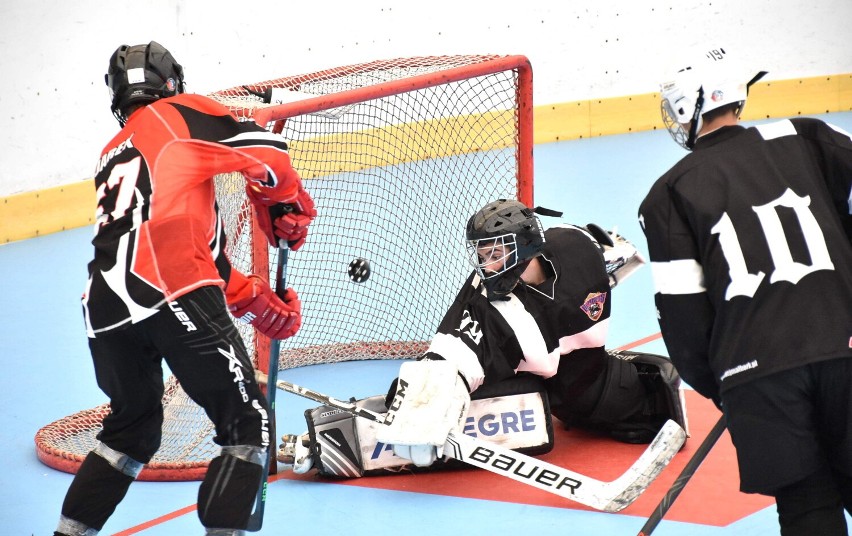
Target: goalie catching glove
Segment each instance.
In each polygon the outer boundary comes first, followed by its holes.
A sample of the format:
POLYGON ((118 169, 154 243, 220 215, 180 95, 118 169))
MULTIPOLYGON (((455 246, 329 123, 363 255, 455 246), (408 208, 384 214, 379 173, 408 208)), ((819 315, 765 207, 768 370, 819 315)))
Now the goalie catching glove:
POLYGON ((266 281, 257 275, 245 276, 233 270, 226 292, 226 296, 229 311, 239 322, 252 325, 261 333, 272 339, 284 339, 294 336, 301 324, 301 304, 295 291, 291 288, 287 288, 284 292, 283 298, 279 298, 266 281))
POLYGON ((382 443, 393 445, 393 451, 397 456, 411 460, 416 465, 422 467, 429 466, 443 455, 443 447, 450 432, 459 432, 463 426, 470 404, 469 391, 455 364, 442 360, 422 360, 402 363, 399 375, 388 393, 389 404, 384 426, 380 427, 375 438, 382 443))

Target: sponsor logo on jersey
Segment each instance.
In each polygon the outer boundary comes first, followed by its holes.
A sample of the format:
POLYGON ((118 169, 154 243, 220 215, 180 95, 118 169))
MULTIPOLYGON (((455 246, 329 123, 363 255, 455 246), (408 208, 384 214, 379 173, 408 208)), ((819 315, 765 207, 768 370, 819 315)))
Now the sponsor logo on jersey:
POLYGON ((483 335, 478 322, 471 319, 470 311, 466 310, 463 313, 459 328, 455 331, 466 335, 478 346, 483 335))
POLYGON ((758 367, 758 363, 757 360, 753 360, 753 361, 737 366, 727 370, 721 375, 720 380, 724 380, 729 377, 758 367))
POLYGON ((583 304, 580 308, 592 321, 597 321, 601 316, 604 309, 604 305, 606 301, 607 293, 589 293, 587 296, 583 304))
POLYGON ((169 302, 169 306, 170 310, 174 313, 176 318, 185 326, 187 332, 196 331, 197 328, 186 313, 184 311, 177 302, 169 302))

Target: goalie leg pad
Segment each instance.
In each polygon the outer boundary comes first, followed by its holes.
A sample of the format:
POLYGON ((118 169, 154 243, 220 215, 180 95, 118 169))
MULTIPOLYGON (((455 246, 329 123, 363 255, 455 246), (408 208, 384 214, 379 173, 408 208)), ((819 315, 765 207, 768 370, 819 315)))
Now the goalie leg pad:
POLYGON ((607 430, 614 439, 630 443, 647 443, 651 441, 665 422, 671 419, 688 431, 686 412, 680 377, 669 359, 658 355, 634 352, 609 351, 609 360, 603 389, 597 405, 590 415, 588 424, 593 427, 607 430))
MULTIPOLYGON (((544 454, 552 449, 554 442, 553 428, 548 397, 542 381, 534 375, 520 375, 509 380, 495 384, 486 384, 475 391, 468 414, 463 425, 463 433, 530 455, 544 454)), ((305 412, 308 427, 309 445, 313 465, 321 476, 336 478, 350 478, 364 476, 384 475, 406 471, 423 471, 457 466, 457 464, 437 462, 428 468, 415 468, 410 460, 395 455, 391 446, 377 440, 376 435, 382 424, 354 417, 350 414, 327 406, 321 406, 305 412)), ((355 402, 359 406, 377 413, 386 413, 385 396, 378 395, 355 402)))
POLYGON ((470 411, 464 425, 463 432, 468 435, 481 438, 528 455, 542 455, 553 449, 554 437, 550 403, 545 384, 541 377, 531 374, 520 374, 501 382, 483 385, 473 393, 470 411))
MULTIPOLYGON (((363 476, 364 472, 361 455, 360 443, 356 429, 356 418, 348 412, 327 406, 321 406, 304 412, 308 427, 309 443, 308 447, 313 465, 321 476, 340 478, 355 478, 363 476)), ((386 411, 383 396, 377 396, 357 402, 358 406, 364 406, 372 410, 386 411)))
POLYGON ((640 379, 645 385, 647 390, 652 393, 651 408, 652 414, 657 415, 664 419, 672 419, 689 434, 687 412, 681 379, 675 367, 669 358, 653 354, 634 352, 622 352, 610 351, 611 355, 620 355, 622 359, 629 359, 637 369, 640 379))

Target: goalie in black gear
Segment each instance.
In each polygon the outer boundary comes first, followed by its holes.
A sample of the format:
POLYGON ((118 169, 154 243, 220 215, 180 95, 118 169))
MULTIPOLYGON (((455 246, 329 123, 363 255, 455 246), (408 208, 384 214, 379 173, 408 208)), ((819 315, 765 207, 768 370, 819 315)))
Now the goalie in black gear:
MULTIPOLYGON (((636 248, 622 237, 596 226, 559 225, 544 231, 536 214, 562 215, 545 209, 530 209, 518 201, 500 199, 485 206, 470 218, 466 231, 469 257, 474 269, 441 322, 421 363, 451 363, 464 389, 439 389, 446 399, 458 398, 461 405, 470 401, 470 412, 460 416, 441 407, 442 400, 419 400, 413 407, 436 405, 435 415, 419 415, 406 427, 406 405, 395 409, 393 426, 377 426, 324 406, 306 412, 309 431, 305 436, 286 436, 278 460, 295 464, 294 471, 303 472, 314 466, 324 475, 350 477, 398 469, 409 463, 426 467, 439 457, 446 431, 456 429, 533 455, 548 452, 553 444, 551 414, 564 426, 591 429, 628 443, 649 443, 668 418, 687 428, 679 376, 668 358, 645 353, 606 351, 605 342, 611 308, 611 289, 644 263, 636 248), (447 419, 447 426, 420 446, 418 436, 423 422, 447 419), (492 437, 482 433, 481 426, 496 422, 492 437), (529 409, 526 429, 517 425, 529 409)), ((359 402, 374 411, 387 411, 385 397, 379 395, 359 402)))

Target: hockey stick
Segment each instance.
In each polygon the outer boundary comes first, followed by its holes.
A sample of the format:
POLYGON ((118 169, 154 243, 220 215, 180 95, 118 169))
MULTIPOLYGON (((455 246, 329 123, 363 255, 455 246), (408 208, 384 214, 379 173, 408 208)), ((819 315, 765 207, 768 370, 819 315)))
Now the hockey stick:
MULTIPOLYGON (((462 434, 450 433, 444 448, 445 455, 486 470, 596 509, 608 512, 617 512, 631 504, 663 470, 685 441, 686 433, 675 421, 669 420, 637 461, 621 476, 610 482, 601 481, 484 441, 462 434)), ((282 380, 278 380, 275 385, 282 390, 378 423, 384 424, 383 415, 282 380)), ((255 374, 259 383, 266 383, 271 380, 259 372, 255 374)))
POLYGON ((654 511, 640 530, 637 536, 650 536, 672 505, 688 482, 714 446, 726 428, 725 416, 722 415, 690 459, 654 511))
MULTIPOLYGON (((276 435, 275 426, 275 398, 277 389, 270 389, 267 384, 266 398, 269 414, 268 419, 270 436, 273 442, 268 448, 267 456, 264 462, 261 484, 257 493, 254 510, 249 518, 246 530, 254 532, 261 530, 265 508, 269 473, 271 462, 275 457, 276 453, 274 445, 276 435)), ((286 241, 280 240, 277 257, 276 282, 275 292, 278 297, 283 299, 286 285, 286 271, 288 260, 289 249, 286 241)), ((271 338, 268 371, 268 377, 274 383, 277 379, 281 340, 271 338)))

